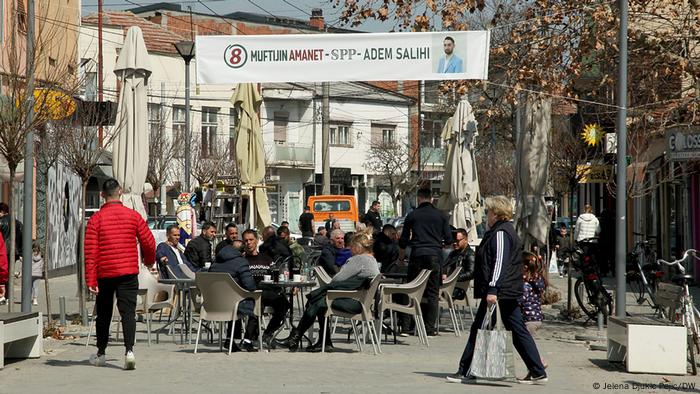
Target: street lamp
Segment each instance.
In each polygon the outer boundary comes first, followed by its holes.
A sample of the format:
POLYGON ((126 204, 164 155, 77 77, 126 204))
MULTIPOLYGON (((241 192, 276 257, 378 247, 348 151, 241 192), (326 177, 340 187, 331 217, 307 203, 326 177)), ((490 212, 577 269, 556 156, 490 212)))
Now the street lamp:
POLYGON ((190 192, 190 148, 191 136, 190 113, 190 61, 195 57, 195 46, 193 41, 181 41, 173 44, 178 52, 185 62, 185 143, 185 166, 184 170, 185 174, 185 191, 190 192))

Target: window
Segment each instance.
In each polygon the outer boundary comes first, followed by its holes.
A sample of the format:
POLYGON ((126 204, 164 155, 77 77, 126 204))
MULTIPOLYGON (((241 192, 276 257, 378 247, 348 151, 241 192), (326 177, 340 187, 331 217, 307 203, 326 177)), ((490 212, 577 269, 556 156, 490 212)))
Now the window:
POLYGON ((19 0, 17 3, 17 18, 18 30, 23 33, 27 33, 27 17, 26 6, 24 2, 26 0, 19 0))
POLYGON ((85 96, 87 101, 97 101, 97 72, 86 72, 85 75, 84 88, 85 96))
POLYGON ((314 212, 335 212, 350 211, 350 203, 347 201, 322 201, 318 202, 314 202, 314 212))
POLYGON ((289 117, 289 113, 284 111, 275 111, 273 116, 274 120, 274 142, 287 142, 287 133, 289 117))
POLYGON ((394 141, 394 129, 382 129, 382 142, 385 144, 393 143, 394 141))
POLYGON ((423 131, 421 141, 421 146, 428 148, 442 148, 442 129, 443 125, 442 121, 436 120, 425 120, 423 123, 423 131))
POLYGON ((238 125, 238 114, 236 108, 230 108, 229 113, 229 156, 230 160, 235 160, 235 149, 236 133, 236 129, 238 125))
POLYGON ((390 144, 395 142, 395 126, 391 125, 382 125, 372 124, 371 129, 371 143, 376 145, 377 144, 390 144))
POLYGON ((349 147, 351 146, 350 133, 350 124, 331 124, 330 127, 330 146, 344 146, 349 147))
MULTIPOLYGON (((173 141, 184 140, 186 136, 185 119, 185 110, 184 106, 174 105, 172 108, 172 137, 173 141)), ((179 149, 175 152, 177 157, 182 157, 182 153, 179 149)))
POLYGON ((161 105, 149 103, 148 106, 148 115, 149 131, 151 136, 155 136, 161 133, 163 126, 161 110, 161 105))
POLYGON ((217 119, 219 108, 207 107, 202 107, 201 137, 202 157, 208 157, 215 154, 216 149, 217 119))

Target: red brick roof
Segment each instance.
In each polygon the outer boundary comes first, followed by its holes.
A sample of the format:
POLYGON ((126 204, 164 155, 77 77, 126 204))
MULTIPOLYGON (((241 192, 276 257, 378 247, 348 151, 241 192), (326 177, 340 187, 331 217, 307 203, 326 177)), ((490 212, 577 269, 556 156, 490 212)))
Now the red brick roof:
POLYGON ((572 101, 560 98, 554 98, 552 101, 552 114, 555 115, 561 115, 559 116, 576 114, 578 110, 576 103, 572 101))
MULTIPOLYGON (((132 26, 138 26, 141 28, 146 46, 149 52, 154 52, 178 55, 178 54, 173 44, 187 39, 159 25, 137 16, 128 11, 108 11, 103 13, 103 23, 107 25, 123 27, 125 33, 132 26)), ((98 14, 91 14, 82 18, 83 24, 92 24, 96 25, 98 22, 98 14)))

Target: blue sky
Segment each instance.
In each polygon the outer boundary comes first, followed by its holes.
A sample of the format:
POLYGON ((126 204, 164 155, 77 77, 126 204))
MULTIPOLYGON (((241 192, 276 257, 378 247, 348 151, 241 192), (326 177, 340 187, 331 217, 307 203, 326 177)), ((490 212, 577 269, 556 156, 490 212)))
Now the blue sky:
MULTIPOLYGON (((201 0, 210 8, 220 14, 227 14, 232 12, 241 11, 263 14, 273 14, 277 16, 304 19, 308 19, 312 8, 321 8, 327 24, 339 27, 343 27, 338 21, 340 14, 340 8, 333 8, 331 1, 326 0, 273 0, 201 0)), ((156 0, 135 0, 131 1, 115 0, 103 0, 104 9, 125 10, 139 6, 160 3, 156 0)), ((393 24, 374 21, 368 21, 356 29, 372 32, 386 32, 392 29, 393 24)), ((181 0, 172 2, 178 3, 185 9, 190 5, 195 12, 210 13, 203 5, 194 0, 181 0)), ((97 0, 83 0, 83 14, 97 13, 97 0)))

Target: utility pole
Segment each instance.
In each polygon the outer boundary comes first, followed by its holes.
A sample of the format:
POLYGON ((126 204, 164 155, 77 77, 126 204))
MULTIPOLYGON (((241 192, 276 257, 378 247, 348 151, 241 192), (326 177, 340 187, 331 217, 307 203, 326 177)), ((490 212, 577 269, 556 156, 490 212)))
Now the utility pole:
POLYGON ((619 61, 617 103, 618 108, 617 119, 617 172, 616 182, 617 186, 616 201, 616 247, 615 251, 616 285, 615 313, 617 317, 622 318, 626 316, 626 289, 625 274, 627 245, 626 212, 627 195, 626 190, 626 174, 627 128, 626 124, 627 110, 627 63, 628 19, 628 0, 619 0, 620 12, 620 22, 619 43, 620 57, 619 61))
POLYGON ((326 195, 330 194, 330 173, 329 150, 330 129, 329 124, 330 118, 329 111, 330 113, 329 103, 330 87, 329 82, 323 82, 322 87, 323 100, 322 101, 322 178, 322 194, 326 195))
POLYGON ((416 131, 417 165, 419 188, 422 181, 423 174, 422 151, 422 136, 424 128, 424 120, 425 116, 422 112, 422 104, 424 100, 424 81, 418 81, 418 99, 417 110, 419 118, 418 128, 416 131))
MULTIPOLYGON (((26 90, 27 104, 27 126, 29 130, 26 137, 24 164, 23 216, 23 224, 22 257, 23 261, 22 268, 22 285, 21 312, 31 312, 32 262, 33 220, 34 172, 34 159, 33 155, 34 147, 34 133, 32 129, 34 114, 34 66, 35 56, 34 52, 35 44, 35 9, 34 0, 28 0, 27 7, 27 23, 26 70, 27 86, 26 90)), ((11 226, 16 225, 11 222, 11 226)))
MULTIPOLYGON (((97 78, 98 88, 98 101, 100 104, 103 100, 103 0, 98 0, 98 74, 97 78)), ((103 144, 103 126, 101 121, 98 130, 98 142, 100 149, 103 144)))

